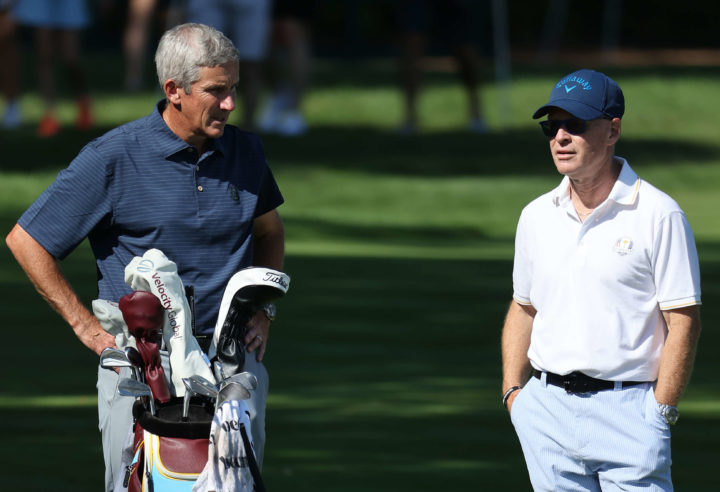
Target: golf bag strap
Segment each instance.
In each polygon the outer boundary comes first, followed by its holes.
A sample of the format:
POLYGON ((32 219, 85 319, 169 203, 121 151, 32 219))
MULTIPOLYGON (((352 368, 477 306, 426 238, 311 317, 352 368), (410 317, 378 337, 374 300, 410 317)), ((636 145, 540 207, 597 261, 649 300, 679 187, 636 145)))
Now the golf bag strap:
POLYGON ((251 474, 253 478, 254 488, 254 492, 264 492, 266 491, 255 456, 254 451, 250 442, 244 423, 240 422, 240 431, 251 474))

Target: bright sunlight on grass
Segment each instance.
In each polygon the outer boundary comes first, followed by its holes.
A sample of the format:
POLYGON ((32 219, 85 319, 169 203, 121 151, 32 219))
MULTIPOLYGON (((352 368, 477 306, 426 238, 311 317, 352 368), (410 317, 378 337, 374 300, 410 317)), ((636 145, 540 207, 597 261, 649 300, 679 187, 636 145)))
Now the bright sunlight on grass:
MULTIPOLYGON (((492 133, 476 136, 465 131, 464 95, 455 78, 445 74, 430 74, 421 107, 422 132, 414 136, 397 135, 402 105, 391 63, 326 63, 320 70, 333 73, 336 83, 323 85, 321 72, 305 103, 311 131, 300 139, 263 136, 268 160, 287 201, 280 209, 286 226, 290 292, 282 301, 266 360, 271 377, 264 478, 272 491, 516 491, 530 488, 519 444, 500 402, 499 332, 511 293, 513 238, 518 215, 525 203, 559 183, 543 137, 530 114, 545 101, 554 79, 566 70, 515 68, 508 122, 501 125, 499 90, 490 83, 481 90, 492 133)), ((714 348, 718 345, 720 262, 720 142, 716 120, 720 110, 720 69, 674 69, 649 67, 607 69, 627 93, 627 113, 618 150, 642 177, 671 194, 685 210, 697 237, 703 277, 703 331, 694 377, 681 404, 682 421, 673 432, 673 474, 679 491, 708 491, 717 487, 711 469, 720 461, 720 397, 714 348)), ((38 296, 3 246, 0 250, 0 282, 7 347, 2 366, 5 381, 0 393, 0 411, 7 424, 0 456, 10 472, 3 479, 7 490, 98 490, 104 473, 94 400, 96 359, 38 296)), ((33 125, 39 116, 37 95, 25 95, 21 102, 28 119, 20 131, 0 133, 0 223, 6 233, 21 213, 89 139, 112 127, 150 112, 158 96, 153 91, 132 96, 107 90, 96 97, 98 127, 89 135, 67 129, 56 139, 37 141, 33 125)), ((85 243, 63 263, 63 269, 86 303, 96 296, 94 261, 85 243)), ((72 107, 65 102, 60 113, 65 122, 72 122, 72 107)))

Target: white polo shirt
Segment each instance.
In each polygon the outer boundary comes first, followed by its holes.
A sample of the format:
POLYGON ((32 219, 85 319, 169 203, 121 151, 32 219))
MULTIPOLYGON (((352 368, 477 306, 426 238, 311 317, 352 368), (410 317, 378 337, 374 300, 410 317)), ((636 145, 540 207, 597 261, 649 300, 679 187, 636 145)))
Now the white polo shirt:
POLYGON ((565 177, 558 188, 532 201, 522 212, 517 228, 513 277, 514 299, 521 304, 536 308, 528 356, 535 369, 561 374, 579 371, 596 378, 619 381, 653 381, 657 379, 660 355, 668 331, 661 311, 700 304, 700 279, 697 253, 692 232, 684 213, 672 198, 638 177, 625 160, 615 157, 623 162, 621 172, 609 196, 584 222, 580 222, 569 195, 569 178, 565 177))

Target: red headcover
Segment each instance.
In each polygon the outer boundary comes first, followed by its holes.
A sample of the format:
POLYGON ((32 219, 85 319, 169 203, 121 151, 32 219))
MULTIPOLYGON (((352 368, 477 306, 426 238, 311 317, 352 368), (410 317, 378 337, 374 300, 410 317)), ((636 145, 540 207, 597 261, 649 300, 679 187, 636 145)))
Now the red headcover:
POLYGON ((145 363, 145 373, 146 381, 153 393, 154 398, 162 403, 169 401, 171 396, 161 363, 159 352, 161 342, 164 319, 164 309, 159 299, 151 292, 137 291, 120 298, 119 307, 130 332, 136 338, 137 348, 145 363))

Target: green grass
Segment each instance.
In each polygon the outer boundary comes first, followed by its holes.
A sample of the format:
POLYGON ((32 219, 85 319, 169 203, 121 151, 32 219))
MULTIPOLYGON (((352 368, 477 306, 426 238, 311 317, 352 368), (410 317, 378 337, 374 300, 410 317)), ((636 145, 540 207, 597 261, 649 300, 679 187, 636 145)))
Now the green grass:
MULTIPOLYGON (((518 213, 529 200, 555 186, 559 180, 531 112, 544 102, 553 81, 570 67, 517 68, 510 90, 512 104, 507 118, 500 115, 499 92, 490 84, 481 91, 493 133, 475 137, 464 132, 463 94, 454 77, 440 73, 428 75, 421 108, 422 134, 405 138, 392 132, 401 115, 401 103, 389 61, 358 64, 321 63, 305 106, 313 130, 303 139, 264 138, 267 156, 287 201, 281 210, 287 229, 287 272, 293 276, 290 292, 282 301, 266 362, 272 378, 264 475, 269 490, 386 491, 421 490, 529 490, 521 449, 499 399, 500 371, 499 340, 503 317, 511 295, 513 237, 518 213)), ((623 68, 610 71, 624 88, 629 106, 619 151, 641 175, 676 198, 686 212, 697 236, 703 279, 703 331, 695 373, 681 406, 682 418, 673 433, 674 473, 677 491, 706 491, 716 488, 712 468, 720 459, 720 390, 714 349, 720 340, 714 326, 719 321, 720 227, 717 211, 720 204, 720 146, 715 116, 720 113, 720 69, 623 68)), ((5 331, 9 336, 1 368, 5 376, 0 395, 0 415, 6 423, 0 457, 8 470, 2 486, 10 490, 99 490, 103 471, 94 395, 96 357, 79 344, 72 333, 40 299, 4 247, 0 247, 0 296, 5 331)), ((99 128, 90 135, 68 130, 59 138, 38 142, 32 134, 39 100, 31 93, 22 99, 29 123, 17 132, 0 133, 0 227, 5 230, 90 138, 120 123, 149 112, 155 93, 127 96, 109 88, 96 94, 99 128)), ((62 264, 74 286, 88 303, 95 295, 93 259, 85 243, 62 264)), ((72 105, 64 104, 60 116, 71 123, 72 105)))

